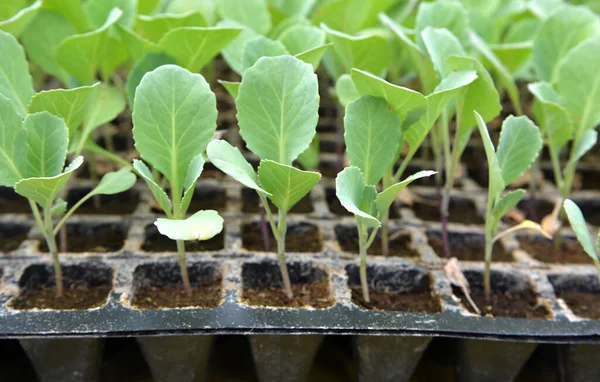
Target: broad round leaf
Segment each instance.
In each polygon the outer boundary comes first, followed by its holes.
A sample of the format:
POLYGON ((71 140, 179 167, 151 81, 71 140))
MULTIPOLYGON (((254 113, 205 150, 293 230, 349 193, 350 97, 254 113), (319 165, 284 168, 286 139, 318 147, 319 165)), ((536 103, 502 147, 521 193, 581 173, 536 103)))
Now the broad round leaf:
POLYGON ((538 156, 542 146, 542 140, 539 128, 526 116, 515 117, 510 115, 503 123, 497 150, 497 156, 503 179, 506 185, 511 183, 529 169, 538 156))
POLYGON ((223 219, 215 210, 202 210, 183 220, 158 218, 154 224, 162 235, 166 236, 173 240, 196 240, 201 241, 211 239, 222 231, 223 227, 223 219))
POLYGON ((47 112, 41 112, 28 115, 23 122, 24 127, 27 135, 27 169, 25 177, 29 178, 34 177, 52 177, 60 174, 65 162, 69 140, 68 137, 69 132, 65 124, 64 120, 47 112))
POLYGON ((0 31, 0 50, 2 53, 2 58, 0 61, 0 71, 6 75, 0 75, 0 94, 7 98, 13 105, 18 114, 23 117, 27 112, 27 107, 34 94, 32 79, 28 70, 28 64, 25 57, 25 52, 14 37, 8 33, 0 31))

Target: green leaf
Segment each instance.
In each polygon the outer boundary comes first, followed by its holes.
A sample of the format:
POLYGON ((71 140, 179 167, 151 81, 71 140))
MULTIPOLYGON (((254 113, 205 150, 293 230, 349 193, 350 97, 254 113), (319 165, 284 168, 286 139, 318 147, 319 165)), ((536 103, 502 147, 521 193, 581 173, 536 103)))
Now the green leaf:
POLYGON ((173 30, 164 35, 159 44, 168 55, 174 57, 180 65, 193 72, 198 72, 211 60, 243 30, 239 28, 209 27, 181 27, 173 30))
POLYGON ((0 94, 0 185, 3 186, 13 187, 16 182, 23 178, 27 165, 27 154, 26 131, 22 126, 21 119, 14 108, 12 103, 5 97, 0 94))
POLYGON ((551 150, 558 155, 562 149, 573 136, 573 128, 572 121, 569 114, 560 104, 559 96, 550 84, 545 82, 540 82, 527 85, 529 89, 535 98, 534 113, 543 135, 547 138, 548 144, 551 150))
POLYGON ((372 26, 376 23, 378 13, 387 11, 398 1, 394 0, 333 0, 327 2, 317 9, 312 21, 314 25, 318 25, 324 23, 337 30, 347 33, 356 33, 372 26))
POLYGON ((202 241, 211 239, 223 230, 223 219, 215 210, 201 210, 184 220, 158 218, 154 224, 162 235, 166 236, 173 240, 195 240, 202 241))
POLYGON ((135 25, 134 32, 138 33, 143 38, 154 43, 159 43, 165 34, 177 28, 186 27, 204 27, 208 25, 201 13, 193 11, 180 14, 160 14, 153 16, 147 16, 141 15, 137 17, 137 21, 135 25))
POLYGON ((563 205, 572 228, 579 241, 588 255, 596 262, 598 261, 598 254, 595 246, 581 211, 575 203, 569 199, 566 199, 563 205))
POLYGON ((378 219, 374 215, 376 212, 374 208, 371 208, 374 204, 377 193, 374 186, 370 186, 365 184, 363 175, 359 168, 355 167, 346 167, 336 178, 336 195, 344 208, 355 215, 356 219, 361 223, 369 227, 380 227, 381 225, 378 219))
POLYGON ((51 216, 57 216, 61 215, 65 213, 68 205, 67 202, 62 199, 59 198, 54 204, 51 209, 51 216))
POLYGON ((58 78, 65 85, 68 79, 68 74, 58 63, 55 56, 56 49, 62 40, 72 35, 76 32, 74 27, 62 16, 54 12, 41 10, 37 15, 33 21, 22 34, 21 40, 29 58, 32 62, 42 67, 44 71, 58 78))
POLYGON ((234 21, 250 28, 259 34, 266 35, 271 28, 271 17, 266 4, 265 0, 218 0, 218 11, 222 19, 234 21))
POLYGON ((2 52, 2 60, 0 60, 0 93, 10 101, 19 115, 23 118, 27 113, 27 106, 34 94, 32 80, 28 70, 28 66, 23 49, 13 35, 0 31, 0 49, 2 52))
POLYGON ((332 44, 325 44, 316 47, 312 49, 296 54, 295 57, 303 61, 312 65, 314 71, 316 71, 323 57, 327 50, 332 44))
POLYGON ((316 0, 268 0, 268 3, 275 7, 285 14, 291 16, 305 16, 309 13, 316 2, 316 0))
POLYGON ((508 95, 515 110, 516 114, 521 115, 522 111, 521 103, 518 89, 512 75, 481 37, 474 32, 470 32, 470 40, 473 47, 488 61, 489 61, 497 74, 499 84, 507 90, 508 95))
POLYGON ((288 52, 281 42, 272 40, 265 37, 260 36, 247 42, 244 46, 242 54, 242 67, 244 71, 255 64, 261 57, 274 57, 288 54, 288 52))
POLYGON ((19 194, 38 203, 43 208, 51 207, 52 204, 59 193, 67 183, 73 172, 79 168, 83 162, 83 156, 78 156, 61 174, 51 177, 38 177, 23 179, 16 183, 15 187, 15 191, 19 194))
POLYGON ((386 171, 394 162, 402 136, 400 129, 400 120, 393 110, 383 98, 365 95, 349 104, 346 110, 344 121, 346 149, 351 165, 360 168, 363 174, 367 185, 377 185, 386 171))
POLYGON ((437 172, 434 171, 424 170, 416 173, 408 177, 404 180, 389 187, 377 195, 375 202, 380 215, 386 212, 390 207, 395 199, 402 190, 415 180, 433 175, 437 172))
POLYGON ((83 8, 82 0, 43 0, 43 9, 52 11, 57 13, 69 21, 68 22, 74 26, 79 33, 82 33, 91 29, 90 21, 87 14, 83 8))
POLYGON ((27 7, 23 8, 10 18, 0 21, 0 30, 10 33, 16 37, 19 37, 23 32, 30 24, 37 14, 41 8, 42 2, 39 0, 32 4, 27 7))
POLYGON ((600 34, 600 21, 596 15, 588 9, 583 7, 569 6, 563 6, 559 12, 554 12, 541 26, 534 42, 533 55, 533 61, 538 74, 542 81, 555 82, 558 74, 558 65, 561 59, 566 56, 569 51, 583 41, 589 38, 600 34))
POLYGON ((235 100, 238 96, 239 90, 241 83, 239 82, 235 82, 220 80, 217 81, 227 90, 227 91, 235 100))
POLYGON ((303 171, 287 165, 282 164, 269 160, 263 160, 260 164, 258 174, 261 186, 270 194, 268 197, 279 210, 286 213, 299 201, 310 192, 310 190, 321 180, 321 176, 318 172, 303 171))
POLYGON ((118 9, 113 9, 103 26, 91 32, 68 37, 62 41, 56 50, 56 56, 58 63, 78 80, 81 84, 87 84, 95 82, 96 78, 96 74, 99 70, 108 75, 108 67, 114 65, 114 51, 109 52, 109 48, 115 47, 111 42, 110 29, 119 19, 122 15, 122 11, 118 9))
POLYGON ((497 157, 501 171, 505 184, 510 184, 528 170, 537 158, 542 147, 542 138, 538 127, 526 116, 515 117, 511 115, 505 119, 503 123, 497 150, 497 157))
POLYGON ((86 114, 90 100, 99 86, 99 82, 91 86, 86 86, 70 89, 58 89, 43 91, 36 94, 32 99, 28 108, 29 113, 33 113, 46 111, 58 117, 63 119, 68 128, 71 136, 82 123, 86 114))
POLYGON ((172 204, 168 196, 165 191, 161 188, 153 177, 151 172, 143 161, 135 159, 133 161, 133 166, 137 172, 140 177, 144 180, 150 189, 154 197, 161 207, 165 212, 167 216, 171 216, 172 204))
POLYGON ((84 4, 84 8, 94 28, 100 28, 108 17, 112 9, 117 8, 123 11, 123 15, 118 21, 119 25, 129 29, 133 26, 137 9, 137 0, 87 0, 84 4))
POLYGON ((118 171, 106 173, 102 178, 98 184, 88 195, 111 195, 123 192, 133 187, 136 181, 136 176, 131 171, 131 167, 127 166, 122 168, 118 171))
POLYGON ((180 14, 192 11, 200 12, 208 24, 209 25, 214 25, 217 20, 217 0, 172 0, 164 6, 164 13, 180 14))
POLYGON ((156 43, 150 41, 141 36, 140 35, 117 24, 115 27, 123 44, 134 62, 141 60, 146 54, 153 53, 161 53, 161 47, 156 43))
POLYGON ((452 34, 448 29, 436 29, 427 27, 421 34, 423 42, 435 68, 442 78, 448 76, 453 70, 453 69, 448 62, 448 56, 466 56, 465 51, 457 37, 452 34))
POLYGON ((324 44, 325 44, 325 32, 321 29, 314 26, 301 24, 295 24, 282 32, 277 38, 284 46, 290 54, 295 55, 315 48, 324 44))
POLYGON ((517 206, 525 194, 525 190, 521 189, 517 189, 508 193, 504 195, 498 200, 494 206, 491 214, 492 214, 491 230, 494 231, 502 217, 506 215, 510 211, 517 206))
POLYGON ((126 103, 124 95, 116 88, 100 86, 91 99, 84 119, 82 133, 82 139, 86 140, 96 128, 113 120, 125 109, 126 103))
POLYGON ((134 127, 133 131, 136 147, 142 158, 163 174, 169 181, 173 190, 181 192, 184 185, 187 167, 194 157, 204 152, 216 128, 217 113, 215 96, 208 84, 202 76, 173 65, 165 65, 145 75, 137 89, 134 104, 133 121, 134 127))
POLYGON ((358 68, 373 73, 380 73, 387 68, 391 60, 391 54, 386 39, 380 35, 376 34, 368 34, 357 36, 353 36, 331 29, 326 25, 322 23, 321 28, 325 30, 329 38, 333 43, 333 51, 339 59, 345 72, 349 74, 352 68, 358 68))
POLYGON ((496 199, 505 188, 505 184, 503 176, 494 147, 492 142, 485 122, 481 116, 475 111, 474 113, 477 124, 483 143, 488 163, 489 173, 489 184, 488 188, 491 196, 496 199))
POLYGON ((38 177, 52 177, 60 174, 65 162, 68 144, 68 136, 69 132, 63 120, 45 111, 40 113, 30 114, 24 119, 23 124, 27 134, 27 170, 23 176, 27 178, 38 177))
POLYGON ((493 53, 507 70, 514 76, 525 66, 530 64, 533 48, 533 44, 530 40, 525 42, 513 43, 507 43, 494 45, 490 45, 489 47, 493 53))
POLYGON ((469 19, 467 11, 460 2, 443 0, 428 3, 424 2, 420 4, 417 14, 416 23, 416 29, 417 41, 420 47, 424 50, 424 46, 420 37, 423 31, 428 28, 445 28, 462 42, 468 42, 469 19))
POLYGON ((202 173, 205 161, 202 153, 193 158, 188 167, 184 183, 184 192, 183 197, 180 204, 180 210, 183 215, 188 209, 194 193, 196 183, 202 173))
POLYGON ((574 170, 579 160, 586 153, 597 144, 598 134, 596 130, 587 130, 583 135, 576 145, 572 148, 572 152, 564 172, 568 173, 574 170))
POLYGON ((263 57, 252 67, 245 72, 236 102, 240 132, 249 149, 262 159, 268 159, 290 165, 309 145, 315 135, 318 116, 319 99, 317 78, 311 66, 291 56, 280 56, 278 57, 263 57))
POLYGON ((176 59, 161 53, 149 53, 136 63, 129 73, 126 82, 126 88, 128 104, 132 107, 133 105, 136 89, 144 75, 149 72, 163 65, 172 64, 176 63, 176 59))
POLYGON ((306 150, 298 156, 297 161, 303 168, 307 170, 316 169, 319 163, 319 146, 320 148, 319 140, 319 136, 315 135, 312 142, 306 150))
POLYGON ((335 87, 335 91, 339 101, 341 105, 345 108, 353 101, 357 99, 362 95, 358 91, 352 78, 349 74, 343 74, 337 79, 335 87))
POLYGON ((600 59, 600 38, 594 38, 586 41, 571 50, 563 59, 558 67, 557 90, 561 96, 562 104, 570 114, 575 124, 574 136, 579 136, 585 131, 595 128, 600 122, 600 110, 597 106, 600 102, 600 74, 595 63, 600 59))
POLYGON ((242 26, 244 25, 228 20, 223 20, 217 24, 217 26, 224 27, 243 27, 243 31, 222 50, 222 54, 225 60, 234 71, 239 74, 242 75, 244 71, 242 64, 242 53, 244 46, 247 42, 261 36, 250 28, 242 26))

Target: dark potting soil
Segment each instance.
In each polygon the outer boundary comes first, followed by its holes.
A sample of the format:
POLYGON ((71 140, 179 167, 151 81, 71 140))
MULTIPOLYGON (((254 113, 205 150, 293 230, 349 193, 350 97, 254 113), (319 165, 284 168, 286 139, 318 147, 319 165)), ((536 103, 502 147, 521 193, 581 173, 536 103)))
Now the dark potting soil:
MULTIPOLYGON (((153 223, 145 227, 145 238, 141 248, 145 251, 152 252, 176 252, 177 250, 176 242, 159 233, 157 228, 153 223)), ((224 248, 224 233, 222 232, 210 239, 203 241, 185 241, 185 249, 187 252, 210 251, 217 251, 224 248)))
MULTIPOLYGON (((485 251, 485 246, 484 235, 480 234, 449 232, 450 255, 457 258, 462 261, 484 261, 485 251)), ((496 242, 493 247, 492 252, 492 260, 495 262, 514 262, 513 257, 505 250, 500 242, 496 242)), ((441 233, 437 232, 427 232, 427 236, 429 244, 439 257, 443 257, 443 242, 441 238, 441 233)))
POLYGON ((328 178, 334 179, 337 175, 343 168, 340 168, 340 167, 337 163, 329 161, 325 161, 321 160, 319 163, 319 171, 323 177, 328 178))
MULTIPOLYGON (((524 213, 526 218, 539 223, 546 216, 551 214, 554 208, 554 204, 546 200, 537 198, 532 200, 531 198, 527 198, 522 200, 518 203, 517 207, 520 211, 524 213)), ((515 224, 517 222, 512 222, 515 224)))
POLYGON ((589 293, 573 291, 566 291, 559 294, 558 297, 563 299, 570 309, 578 316, 583 318, 600 319, 600 295, 596 293, 589 293))
MULTIPOLYGON (((551 318, 551 312, 544 304, 538 305, 536 295, 531 289, 525 290, 492 291, 491 300, 491 304, 487 305, 483 291, 484 290, 472 288, 470 294, 472 299, 482 313, 482 316, 505 317, 536 319, 551 318)), ((454 286, 452 287, 454 295, 461 299, 462 304, 465 309, 474 314, 475 312, 462 292, 460 288, 454 286)))
MULTIPOLYGON (((320 252, 322 249, 322 241, 317 226, 307 223, 303 223, 292 224, 288 225, 285 244, 287 252, 320 252)), ((263 237, 261 232, 260 223, 255 222, 246 224, 242 228, 242 237, 243 247, 249 250, 256 251, 265 251, 263 237)), ((270 244, 269 251, 277 251, 277 244, 272 234, 270 226, 267 222, 267 230, 270 240, 270 244)))
MULTIPOLYGON (((139 196, 137 191, 131 189, 125 192, 113 195, 98 195, 87 201, 79 207, 75 213, 78 214, 88 214, 95 215, 99 214, 106 215, 115 215, 130 214, 134 212, 137 207, 139 200, 139 196)), ((91 188, 77 188, 69 191, 67 199, 68 206, 72 206, 91 191, 91 188)))
MULTIPOLYGON (((242 191, 242 211, 245 213, 260 213, 262 206, 260 203, 260 200, 255 190, 244 188, 242 191)), ((288 213, 305 214, 312 213, 314 210, 310 195, 310 192, 298 202, 288 213)), ((278 209, 269 201, 269 206, 273 214, 277 213, 278 209)))
POLYGON ((351 289, 353 303, 367 309, 387 311, 413 312, 432 313, 437 313, 441 312, 441 303, 439 298, 427 290, 418 292, 401 292, 383 291, 372 288, 369 289, 369 293, 370 303, 364 301, 361 286, 353 286, 351 289))
POLYGON ((555 241, 536 236, 532 237, 519 237, 520 248, 524 250, 531 256, 537 260, 549 263, 570 264, 568 263, 581 264, 593 264, 592 259, 584 253, 583 248, 575 239, 561 237, 560 246, 555 246, 555 241))
POLYGON ((0 223, 0 253, 5 252, 9 252, 14 250, 18 248, 21 243, 25 240, 30 229, 30 227, 26 225, 22 224, 16 224, 0 223))
POLYGON ((256 306, 283 307, 291 308, 310 307, 321 309, 327 308, 333 305, 334 301, 329 290, 329 285, 327 281, 315 281, 317 282, 298 284, 292 284, 293 299, 288 299, 283 289, 279 287, 269 287, 257 289, 244 288, 242 297, 242 301, 248 304, 256 306))
MULTIPOLYGON (((190 215, 201 210, 208 210, 210 209, 218 211, 225 211, 227 204, 227 198, 225 190, 211 187, 198 187, 194 192, 188 210, 188 214, 190 215)), ((151 209, 151 213, 162 214, 164 213, 157 202, 153 201, 151 209)), ((167 193, 170 194, 170 189, 167 189, 167 193)))
MULTIPOLYGON (((467 224, 483 224, 484 220, 478 213, 474 203, 471 200, 459 198, 451 198, 449 206, 449 222, 467 224)), ((419 219, 427 221, 435 221, 437 222, 441 220, 439 208, 439 205, 436 199, 431 199, 426 203, 416 201, 411 207, 419 219)))
MULTIPOLYGON (((66 252, 78 253, 87 252, 114 252, 119 250, 123 247, 126 237, 126 233, 120 226, 113 224, 109 224, 97 226, 90 226, 69 224, 67 230, 67 248, 66 252)), ((42 252, 48 252, 48 247, 45 241, 40 240, 38 249, 42 252)), ((60 239, 57 239, 57 244, 60 250, 60 239)))
POLYGON ((27 199, 17 194, 12 188, 8 187, 0 187, 0 214, 17 213, 31 213, 30 206, 27 199))
MULTIPOLYGON (((389 233, 390 239, 394 239, 389 241, 389 256, 394 257, 419 257, 419 253, 411 246, 411 234, 407 231, 393 231, 389 233)), ((350 252, 358 254, 359 250, 358 241, 358 235, 355 227, 351 227, 339 225, 335 227, 336 238, 343 251, 350 252)), ((378 232, 375 239, 367 252, 369 255, 382 256, 381 236, 381 232, 378 232)))
POLYGON ((81 285, 73 285, 64 289, 62 297, 56 297, 56 289, 53 287, 43 287, 39 289, 26 289, 18 296, 13 299, 9 304, 11 308, 19 310, 38 309, 59 309, 82 310, 90 309, 99 307, 105 304, 112 286, 106 285, 91 288, 81 285))
POLYGON ((222 291, 220 283, 219 285, 207 285, 196 287, 192 287, 192 296, 190 297, 182 286, 169 285, 158 287, 140 287, 136 289, 132 299, 131 304, 137 308, 142 309, 151 309, 170 308, 193 307, 212 308, 216 307, 221 303, 222 297, 222 291))

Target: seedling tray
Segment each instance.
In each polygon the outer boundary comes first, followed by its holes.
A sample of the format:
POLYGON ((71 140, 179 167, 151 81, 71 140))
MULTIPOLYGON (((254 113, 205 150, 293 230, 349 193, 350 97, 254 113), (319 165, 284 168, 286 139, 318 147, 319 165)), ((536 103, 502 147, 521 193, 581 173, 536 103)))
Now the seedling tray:
MULTIPOLYGON (((226 221, 225 233, 204 244, 206 250, 188 250, 188 262, 192 276, 211 282, 221 280, 222 302, 214 308, 137 309, 130 303, 136 288, 164 275, 166 282, 177 282, 177 256, 174 252, 149 252, 151 241, 158 239, 151 223, 160 215, 151 210, 151 194, 140 182, 128 193, 114 196, 115 200, 105 199, 105 212, 111 203, 128 208, 130 213, 123 215, 77 214, 69 223, 70 237, 107 235, 106 252, 95 249, 60 255, 66 277, 84 270, 94 283, 103 283, 111 287, 102 307, 86 310, 17 310, 10 307, 11 300, 24 288, 48 281, 52 276, 49 256, 39 250, 40 236, 26 210, 21 213, 15 203, 11 204, 13 211, 0 214, 0 231, 7 237, 27 235, 21 244, 0 257, 1 286, 0 293, 0 337, 86 337, 193 334, 354 334, 464 337, 559 343, 600 342, 600 320, 579 318, 557 294, 572 287, 588 293, 600 293, 594 266, 586 264, 551 264, 538 261, 519 248, 518 236, 502 240, 507 261, 493 264, 492 282, 496 287, 511 290, 532 290, 550 317, 539 319, 481 317, 468 312, 457 297, 443 271, 444 262, 429 244, 440 230, 438 222, 422 220, 423 212, 401 200, 395 205, 390 230, 392 234, 401 231, 401 235, 391 245, 393 255, 403 254, 409 257, 372 255, 369 259, 369 278, 372 289, 395 291, 428 290, 440 299, 440 313, 419 313, 380 311, 361 308, 352 301, 350 286, 358 285, 358 254, 342 248, 355 230, 354 217, 341 214, 335 204, 334 180, 326 176, 302 204, 302 213, 292 213, 289 218, 290 236, 297 230, 313 234, 304 247, 312 252, 300 252, 290 247, 287 259, 293 283, 329 279, 332 305, 324 309, 302 308, 280 308, 253 306, 243 301, 244 286, 259 287, 265 280, 264 273, 278 277, 274 253, 247 249, 245 232, 259 223, 259 212, 243 212, 253 200, 242 186, 228 179, 222 179, 209 168, 197 188, 193 210, 204 208, 217 208, 226 221)), ((464 178, 452 196, 457 208, 473 208, 480 218, 485 204, 485 191, 472 179, 464 178)), ((482 225, 451 222, 450 235, 471 244, 483 239, 482 225)), ((461 267, 475 288, 483 268, 482 261, 460 261, 461 267)), ((538 203, 551 203, 555 191, 545 184, 537 195, 538 203)), ((435 196, 435 189, 423 183, 411 189, 420 196, 435 196)), ((585 191, 574 196, 578 203, 598 200, 596 193, 585 191)), ((78 180, 70 186, 70 196, 90 185, 89 180, 78 180)), ((335 155, 323 153, 321 166, 335 166, 335 155)), ((3 202, 10 195, 3 188, 3 202)), ((428 164, 415 161, 415 167, 428 164)), ((573 236, 567 229, 564 234, 573 236)), ((587 214, 585 202, 582 208, 587 214)))

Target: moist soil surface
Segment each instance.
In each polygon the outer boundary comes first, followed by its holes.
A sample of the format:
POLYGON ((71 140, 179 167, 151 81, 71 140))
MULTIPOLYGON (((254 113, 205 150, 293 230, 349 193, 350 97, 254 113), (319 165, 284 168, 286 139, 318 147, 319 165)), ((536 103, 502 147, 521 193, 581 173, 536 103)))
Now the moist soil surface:
MULTIPOLYGON (((466 241, 458 240, 459 236, 454 238, 453 234, 449 234, 450 248, 450 253, 451 257, 455 257, 462 261, 484 261, 485 246, 483 236, 481 236, 481 241, 466 241)), ((494 262, 513 262, 514 260, 511 255, 504 250, 501 244, 497 242, 493 247, 492 252, 492 258, 494 262)), ((443 257, 443 242, 439 234, 431 234, 427 234, 429 244, 434 250, 439 257, 443 257)))
MULTIPOLYGON (((416 258, 420 256, 418 252, 411 246, 411 237, 409 232, 405 231, 399 232, 390 232, 389 236, 391 240, 389 242, 389 256, 394 257, 412 257, 416 258)), ((346 252, 357 253, 359 252, 359 247, 356 228, 352 227, 340 227, 341 229, 336 229, 336 236, 342 250, 346 252)), ((379 231, 375 239, 367 252, 369 255, 382 256, 381 236, 379 231)))
POLYGON ((14 309, 22 310, 35 309, 54 309, 85 310, 99 307, 105 304, 112 286, 107 285, 90 288, 86 286, 78 285, 74 285, 64 289, 62 297, 56 298, 56 289, 53 287, 46 287, 39 289, 27 289, 21 292, 20 295, 11 301, 9 306, 14 309))
POLYGON ((31 209, 27 199, 15 193, 11 188, 7 187, 0 187, 0 214, 17 213, 31 213, 31 209))
POLYGON ((581 245, 573 239, 561 238, 560 247, 555 247, 555 241, 537 237, 532 238, 528 237, 519 238, 520 247, 537 260, 549 263, 570 264, 593 264, 592 259, 584 253, 581 245))
MULTIPOLYGON (((452 223, 473 224, 483 224, 484 220, 479 215, 473 202, 469 200, 455 199, 451 199, 449 207, 449 214, 448 221, 452 223)), ((439 205, 436 200, 431 200, 426 203, 416 201, 411 207, 419 219, 427 221, 433 221, 437 222, 441 220, 439 205)))
POLYGON ((427 313, 437 313, 441 312, 441 304, 440 299, 429 291, 415 292, 406 292, 402 293, 396 292, 383 291, 371 288, 369 290, 370 303, 364 301, 361 286, 355 286, 351 288, 353 303, 363 308, 368 309, 387 311, 391 311, 427 313))
MULTIPOLYGON (((471 290, 471 298, 480 310, 483 316, 504 317, 535 319, 551 318, 551 313, 545 305, 538 305, 536 295, 531 289, 523 291, 507 291, 502 293, 493 291, 491 297, 491 304, 486 303, 483 290, 471 290)), ((476 314, 459 287, 452 286, 454 295, 461 299, 463 307, 473 314, 476 314)))
POLYGON ((588 293, 572 291, 560 293, 558 297, 563 299, 570 309, 579 317, 593 319, 600 319, 600 295, 592 293, 588 293))
MULTIPOLYGON (((76 210, 75 214, 100 215, 115 215, 130 214, 134 212, 138 204, 139 199, 138 199, 137 195, 128 194, 130 195, 116 194, 118 195, 102 195, 94 197, 83 204, 76 210), (99 202, 94 201, 99 199, 99 202)), ((68 205, 71 206, 78 202, 80 198, 73 198, 69 197, 68 205)))
POLYGON ((327 281, 318 281, 313 283, 303 284, 292 284, 293 299, 288 299, 283 289, 278 287, 272 287, 257 289, 246 288, 243 290, 242 301, 250 305, 259 306, 275 307, 298 308, 309 306, 313 308, 322 309, 332 306, 334 302, 329 289, 329 285, 327 281))
MULTIPOLYGON (((288 226, 285 243, 287 252, 320 252, 322 249, 322 241, 317 227, 306 223, 292 225, 288 226)), ((242 235, 243 247, 252 251, 265 251, 265 247, 259 223, 246 224, 242 228, 242 235)), ((277 244, 274 238, 269 223, 266 228, 269 238, 269 251, 277 251, 277 244)))
POLYGON ((141 287, 136 289, 132 299, 131 304, 137 308, 142 309, 151 309, 170 308, 193 307, 212 308, 216 307, 221 303, 222 297, 222 291, 220 283, 217 285, 211 285, 192 287, 192 296, 190 297, 182 286, 141 287))
MULTIPOLYGON (((243 199, 242 211, 245 213, 260 213, 262 209, 262 205, 260 204, 260 200, 255 190, 245 189, 242 192, 242 201, 243 199)), ((309 194, 304 197, 291 209, 290 209, 289 213, 301 214, 305 214, 312 213, 314 210, 312 202, 309 194)), ((273 214, 277 214, 278 210, 269 200, 269 206, 273 214)))
MULTIPOLYGON (((90 252, 114 252, 118 251, 123 247, 126 236, 121 230, 116 229, 112 229, 103 234, 89 235, 78 235, 71 233, 67 234, 67 252, 77 253, 90 252)), ((48 248, 45 241, 39 241, 39 251, 48 253, 48 248)), ((57 235, 57 244, 60 250, 61 247, 59 235, 57 235)))
POLYGON ((5 252, 9 252, 17 249, 22 242, 27 239, 29 229, 20 230, 16 232, 11 232, 10 230, 6 233, 4 233, 0 225, 0 253, 5 252))

